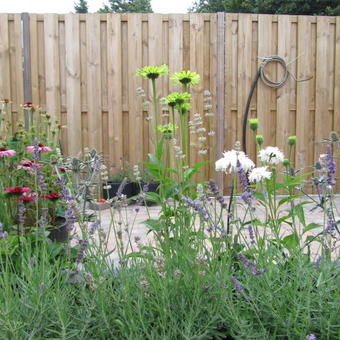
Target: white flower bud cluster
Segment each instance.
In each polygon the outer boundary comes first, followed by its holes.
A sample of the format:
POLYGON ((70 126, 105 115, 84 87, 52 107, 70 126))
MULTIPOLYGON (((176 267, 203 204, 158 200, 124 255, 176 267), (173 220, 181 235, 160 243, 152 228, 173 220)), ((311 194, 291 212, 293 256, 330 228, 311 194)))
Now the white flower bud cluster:
POLYGON ((138 165, 134 165, 133 170, 133 175, 138 183, 139 182, 141 181, 141 174, 139 168, 139 166, 138 165))
POLYGON ((173 139, 173 146, 175 153, 175 158, 180 159, 184 159, 186 156, 183 152, 181 148, 181 147, 176 144, 177 143, 176 139, 173 139))
POLYGON ((136 90, 136 92, 137 96, 141 97, 145 97, 146 96, 145 93, 144 89, 140 87, 139 86, 136 90))
POLYGON ((100 168, 100 177, 103 182, 107 182, 109 178, 108 177, 108 170, 107 168, 103 163, 100 168))

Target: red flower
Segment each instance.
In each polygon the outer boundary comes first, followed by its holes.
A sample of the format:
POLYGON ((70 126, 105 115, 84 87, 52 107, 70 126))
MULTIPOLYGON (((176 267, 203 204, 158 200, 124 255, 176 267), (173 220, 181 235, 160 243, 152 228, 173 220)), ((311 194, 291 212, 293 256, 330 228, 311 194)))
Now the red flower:
POLYGON ((63 196, 57 193, 53 192, 48 195, 43 195, 42 198, 50 199, 52 200, 56 200, 62 197, 63 196))
POLYGON ((31 202, 35 200, 35 197, 32 197, 23 196, 19 197, 15 197, 11 199, 13 200, 18 201, 28 202, 31 202))
POLYGON ((4 191, 8 193, 9 194, 17 195, 20 194, 27 193, 31 192, 31 189, 27 187, 20 187, 16 186, 18 187, 8 188, 9 187, 4 188, 4 191))

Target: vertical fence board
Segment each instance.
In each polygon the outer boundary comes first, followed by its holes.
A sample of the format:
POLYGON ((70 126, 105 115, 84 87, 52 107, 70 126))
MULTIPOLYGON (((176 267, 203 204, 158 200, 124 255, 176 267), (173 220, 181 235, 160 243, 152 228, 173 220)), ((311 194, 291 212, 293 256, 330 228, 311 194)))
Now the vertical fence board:
POLYGON ((9 22, 7 14, 0 14, 0 56, 1 60, 0 67, 0 75, 1 73, 0 82, 0 99, 7 99, 11 100, 10 83, 11 85, 10 64, 10 52, 9 39, 8 24, 9 22))
MULTIPOLYGON (((258 118, 260 119, 259 132, 264 135, 264 141, 265 145, 275 145, 275 140, 276 132, 273 128, 276 124, 275 114, 271 110, 271 98, 273 89, 269 88, 261 81, 258 82, 257 101, 258 118)), ((272 48, 272 41, 274 38, 272 24, 272 15, 259 16, 258 23, 259 39, 258 52, 259 58, 263 58, 268 56, 275 55, 275 51, 272 48)), ((269 78, 273 79, 274 74, 272 65, 270 65, 265 68, 269 78)), ((262 61, 262 59, 258 60, 259 66, 262 61)))
POLYGON ((319 154, 322 150, 320 142, 322 138, 327 138, 332 128, 332 113, 329 109, 328 104, 328 74, 330 66, 329 63, 329 45, 330 27, 329 18, 317 17, 317 52, 316 75, 316 82, 317 86, 316 91, 315 114, 315 140, 316 144, 315 153, 315 160, 317 159, 319 154))
POLYGON ((129 153, 129 161, 131 165, 142 162, 143 147, 142 138, 142 132, 140 128, 142 125, 142 110, 139 102, 136 98, 136 89, 141 86, 142 81, 141 78, 136 76, 136 70, 143 66, 141 65, 142 57, 142 47, 141 43, 142 29, 142 18, 140 14, 133 14, 128 16, 128 89, 129 103, 128 101, 129 109, 129 153))
POLYGON ((79 20, 79 16, 75 16, 71 14, 67 14, 65 17, 65 29, 66 37, 65 35, 66 51, 66 81, 67 91, 68 91, 66 100, 67 112, 67 136, 68 134, 69 155, 74 156, 78 154, 82 149, 82 142, 81 138, 75 138, 72 136, 77 136, 81 137, 82 133, 81 128, 81 102, 80 79, 80 41, 79 20))
MULTIPOLYGON (((309 93, 312 86, 311 81, 306 81, 297 83, 297 98, 296 127, 297 143, 296 148, 297 152, 296 159, 296 167, 302 167, 313 164, 314 156, 314 118, 311 110, 309 93)), ((310 17, 299 16, 298 21, 298 53, 299 57, 297 61, 297 77, 300 79, 306 79, 312 75, 313 71, 311 63, 312 55, 313 51, 311 47, 312 35, 312 25, 310 17)))
MULTIPOLYGON (((224 150, 224 145, 225 131, 224 127, 225 121, 225 57, 226 50, 225 39, 225 35, 227 27, 226 21, 228 20, 224 13, 217 13, 217 58, 216 62, 217 66, 216 85, 216 99, 217 103, 216 120, 216 159, 221 158, 224 150)), ((218 186, 223 190, 224 184, 224 178, 222 173, 217 173, 216 178, 218 186)))
POLYGON ((44 25, 45 61, 46 103, 46 111, 50 114, 56 119, 60 121, 60 110, 61 106, 60 93, 60 80, 59 57, 58 30, 58 16, 54 14, 45 14, 44 17, 44 25))
POLYGON ((102 124, 101 81, 101 61, 100 38, 100 14, 87 14, 86 31, 87 55, 87 96, 88 100, 87 107, 87 117, 89 132, 89 146, 101 152, 102 150, 102 124))
MULTIPOLYGON (((339 134, 340 134, 340 15, 336 19, 336 31, 335 42, 336 46, 335 47, 335 66, 334 75, 335 73, 334 82, 334 117, 333 130, 339 134)), ((337 163, 337 172, 339 178, 340 176, 340 161, 338 158, 337 163)), ((340 193, 340 177, 337 181, 336 192, 340 193)))
POLYGON ((122 70, 121 66, 122 62, 121 47, 122 42, 121 39, 121 17, 119 13, 113 16, 108 16, 108 27, 107 25, 108 32, 107 36, 108 40, 108 96, 109 126, 109 169, 112 170, 119 164, 119 160, 123 157, 123 133, 122 126, 123 122, 122 99, 122 89, 121 85, 122 79, 122 70))

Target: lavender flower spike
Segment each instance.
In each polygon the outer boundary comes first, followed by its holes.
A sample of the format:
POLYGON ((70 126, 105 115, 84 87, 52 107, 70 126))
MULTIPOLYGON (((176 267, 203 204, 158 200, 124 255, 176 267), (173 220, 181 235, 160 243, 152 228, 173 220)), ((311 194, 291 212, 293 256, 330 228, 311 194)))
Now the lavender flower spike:
POLYGON ((265 271, 265 269, 259 269, 258 271, 254 263, 250 262, 247 258, 247 257, 242 254, 238 254, 238 258, 245 266, 245 267, 251 271, 253 275, 260 275, 264 273, 265 271))
POLYGON ((306 336, 306 340, 317 340, 316 336, 313 334, 308 335, 306 336))
POLYGON ((0 221, 0 240, 5 239, 7 235, 7 233, 5 232, 3 232, 3 225, 0 221))
POLYGON ((231 276, 230 278, 233 283, 236 290, 239 294, 244 294, 244 289, 242 285, 235 277, 231 276))
POLYGON ((335 176, 336 170, 336 164, 334 160, 331 147, 329 146, 327 149, 325 158, 327 169, 327 183, 332 187, 334 187, 336 184, 335 176))
POLYGON ((26 207, 25 209, 23 201, 18 201, 18 220, 20 228, 20 231, 23 232, 23 226, 25 222, 25 217, 26 207))

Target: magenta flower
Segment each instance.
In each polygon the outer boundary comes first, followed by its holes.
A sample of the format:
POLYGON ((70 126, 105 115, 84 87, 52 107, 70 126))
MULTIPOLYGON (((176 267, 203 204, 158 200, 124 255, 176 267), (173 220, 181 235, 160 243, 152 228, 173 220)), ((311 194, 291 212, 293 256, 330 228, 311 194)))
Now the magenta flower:
POLYGON ((27 193, 31 192, 31 189, 27 187, 20 187, 16 186, 18 187, 11 187, 13 188, 6 187, 5 186, 4 191, 9 194, 17 195, 20 194, 27 193))
MULTIPOLYGON (((41 143, 39 143, 38 146, 38 152, 43 153, 44 153, 52 151, 52 149, 50 147, 46 146, 41 143)), ((35 146, 27 146, 26 149, 26 151, 30 153, 34 153, 35 151, 35 146)))
POLYGON ((38 167, 40 168, 44 165, 40 163, 35 163, 31 161, 27 160, 24 160, 19 163, 21 164, 17 166, 18 171, 19 170, 22 169, 27 171, 31 173, 35 172, 34 171, 34 167, 38 167))
POLYGON ((16 151, 7 149, 3 147, 0 147, 0 157, 5 157, 5 156, 9 157, 13 157, 16 153, 16 151))

